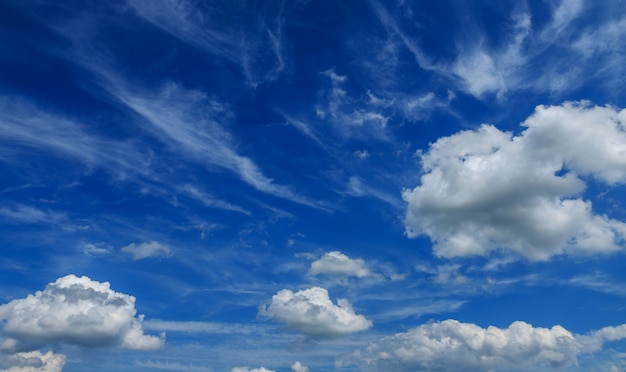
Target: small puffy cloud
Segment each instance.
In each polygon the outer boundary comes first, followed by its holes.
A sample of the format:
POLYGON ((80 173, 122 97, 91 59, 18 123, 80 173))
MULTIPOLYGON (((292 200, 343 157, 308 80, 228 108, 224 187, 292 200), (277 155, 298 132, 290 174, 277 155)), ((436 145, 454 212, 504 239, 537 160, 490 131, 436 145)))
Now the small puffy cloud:
MULTIPOLYGON (((164 343, 164 337, 157 337, 144 334, 142 326, 143 315, 136 316, 135 297, 111 290, 109 282, 96 282, 85 276, 68 275, 48 284, 45 289, 23 299, 15 300, 0 306, 0 320, 5 324, 1 332, 17 349, 30 346, 37 348, 47 345, 70 344, 87 347, 98 347, 119 346, 132 349, 142 349, 147 350, 160 348, 164 343)), ((6 340, 3 344, 10 345, 6 340)))
POLYGON ((406 232, 409 237, 427 235, 434 244, 434 253, 440 257, 483 255, 498 249, 513 251, 531 260, 546 260, 555 255, 566 253, 590 254, 614 252, 622 249, 626 235, 626 224, 603 215, 593 214, 591 202, 579 198, 586 185, 581 175, 586 175, 610 185, 626 182, 626 110, 618 111, 611 107, 593 107, 586 103, 567 103, 560 106, 538 106, 534 114, 521 124, 526 130, 516 136, 490 125, 483 125, 475 130, 464 131, 438 140, 421 156, 422 168, 421 185, 403 191, 403 197, 407 204, 405 222, 406 232))
POLYGON ((54 353, 50 351, 43 353, 39 351, 32 351, 30 352, 22 352, 7 356, 0 356, 0 371, 5 372, 61 372, 66 360, 65 355, 54 353))
POLYGON ((315 338, 333 338, 368 329, 372 326, 372 322, 363 316, 355 313, 350 303, 344 299, 339 299, 336 305, 332 302, 326 289, 318 287, 293 292, 287 289, 283 289, 273 296, 269 304, 262 305, 258 313, 262 316, 285 324, 287 328, 295 330, 315 338))
POLYGON ((296 361, 291 367, 292 372, 310 372, 310 369, 307 367, 303 365, 298 361, 296 361))
POLYGON ((247 367, 236 367, 232 369, 231 372, 276 372, 272 370, 269 370, 263 367, 250 369, 247 367))
POLYGON ((151 241, 149 242, 145 242, 138 244, 132 243, 122 248, 121 247, 121 251, 130 255, 131 255, 133 260, 139 260, 147 258, 164 258, 171 257, 173 254, 172 250, 166 245, 163 244, 156 241, 151 241))
POLYGON ((359 278, 363 278, 372 275, 372 273, 366 266, 364 260, 360 258, 352 259, 338 251, 326 252, 322 257, 317 260, 312 262, 308 274, 311 275, 335 275, 354 276, 359 278))
POLYGON ((404 371, 427 370, 456 370, 473 371, 523 369, 531 369, 542 366, 555 368, 571 366, 577 366, 577 354, 595 352, 602 348, 603 342, 626 338, 626 325, 604 328, 585 336, 575 335, 559 325, 550 328, 534 327, 527 323, 518 320, 506 328, 490 327, 484 328, 468 323, 464 323, 454 320, 445 321, 425 324, 405 332, 384 338, 365 349, 354 354, 355 362, 359 364, 364 371, 379 371, 383 370, 404 371))

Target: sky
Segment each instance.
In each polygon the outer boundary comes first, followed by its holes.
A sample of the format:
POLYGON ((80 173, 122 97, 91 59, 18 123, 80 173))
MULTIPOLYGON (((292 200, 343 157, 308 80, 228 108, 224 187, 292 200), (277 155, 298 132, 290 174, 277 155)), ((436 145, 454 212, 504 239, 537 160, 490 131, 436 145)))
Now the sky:
POLYGON ((104 1, 0 0, 0 372, 145 371, 306 372, 317 371, 620 371, 626 369, 626 4, 621 0, 504 1, 308 0, 124 0, 104 1))

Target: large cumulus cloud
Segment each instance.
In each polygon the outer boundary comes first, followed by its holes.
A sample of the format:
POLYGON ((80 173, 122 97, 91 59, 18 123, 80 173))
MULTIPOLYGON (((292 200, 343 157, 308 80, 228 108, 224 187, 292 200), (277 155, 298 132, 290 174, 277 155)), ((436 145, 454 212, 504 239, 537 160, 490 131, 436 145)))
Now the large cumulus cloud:
POLYGON ((538 106, 534 114, 521 124, 526 130, 516 136, 490 125, 482 125, 479 129, 464 131, 438 140, 421 156, 423 173, 420 186, 403 191, 403 198, 408 204, 405 221, 406 232, 409 237, 426 235, 434 242, 434 254, 440 257, 483 255, 498 249, 514 251, 531 260, 545 260, 562 253, 587 254, 614 252, 623 248, 626 231, 626 224, 603 215, 593 214, 591 202, 581 198, 588 176, 609 186, 626 182, 626 110, 619 111, 611 107, 592 106, 584 103, 568 103, 558 106, 538 106))
POLYGON ((119 346, 132 349, 142 349, 147 350, 160 348, 164 343, 164 338, 144 334, 142 327, 143 315, 136 316, 135 297, 111 290, 109 283, 94 281, 85 276, 68 275, 48 284, 45 289, 23 299, 15 300, 0 306, 0 319, 3 324, 2 335, 8 338, 2 343, 20 350, 28 347, 37 348, 47 345, 70 344, 87 347, 96 347, 119 346))
POLYGON ((262 306, 259 311, 260 315, 284 324, 289 328, 316 338, 332 338, 368 329, 373 323, 362 315, 356 314, 351 305, 346 299, 339 299, 336 305, 332 302, 326 289, 319 287, 313 287, 295 292, 287 289, 283 289, 274 295, 269 303, 262 306))
POLYGON ((527 323, 518 320, 505 329, 492 326, 484 328, 474 324, 464 323, 454 320, 424 324, 405 332, 384 338, 352 356, 352 362, 359 364, 363 371, 401 371, 446 370, 481 371, 490 370, 535 370, 540 367, 555 368, 577 365, 577 354, 595 352, 601 349, 604 342, 626 338, 626 326, 604 328, 584 336, 576 335, 558 325, 551 328, 534 327, 527 323))

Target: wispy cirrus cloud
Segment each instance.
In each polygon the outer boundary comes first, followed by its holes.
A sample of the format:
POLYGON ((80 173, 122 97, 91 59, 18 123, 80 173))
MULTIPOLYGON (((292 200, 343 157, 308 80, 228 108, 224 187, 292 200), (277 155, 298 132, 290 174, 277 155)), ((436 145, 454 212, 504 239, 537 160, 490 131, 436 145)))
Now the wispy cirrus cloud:
POLYGON ((12 162, 19 161, 19 154, 34 149, 56 156, 81 162, 86 167, 101 167, 110 171, 121 178, 127 177, 129 173, 151 177, 151 152, 146 150, 140 152, 141 146, 129 140, 115 140, 98 133, 89 132, 87 123, 77 119, 48 110, 20 97, 0 96, 0 157, 12 162))
POLYGON ((160 2, 144 0, 127 0, 128 5, 132 7, 139 16, 177 38, 203 51, 230 62, 240 68, 246 79, 247 83, 254 87, 261 83, 277 78, 286 66, 286 53, 284 43, 284 2, 280 1, 266 2, 262 7, 248 7, 244 3, 230 2, 221 2, 221 4, 206 3, 201 8, 187 0, 171 0, 160 2))
POLYGON ((239 176, 242 181, 262 192, 310 206, 325 209, 320 203, 310 200, 297 194, 288 186, 275 183, 273 179, 266 176, 252 159, 237 152, 235 139, 218 121, 229 120, 232 114, 226 106, 216 98, 197 90, 186 89, 175 83, 166 84, 154 91, 131 85, 109 70, 102 68, 103 76, 103 87, 119 101, 138 114, 145 120, 143 124, 147 124, 144 128, 166 144, 171 150, 184 155, 191 160, 208 165, 226 169, 239 176))
POLYGON ((533 17, 533 11, 525 2, 513 7, 507 15, 506 33, 502 33, 494 44, 492 35, 470 21, 464 22, 467 16, 462 9, 452 10, 462 27, 450 40, 446 40, 455 51, 455 56, 435 59, 421 45, 415 29, 415 22, 407 23, 403 13, 412 7, 408 4, 393 10, 375 0, 369 2, 390 37, 389 42, 397 54, 398 44, 412 53, 418 66, 425 71, 433 72, 454 83, 459 89, 480 99, 492 94, 502 98, 513 91, 526 90, 554 93, 566 92, 575 89, 590 78, 609 77, 610 81, 624 81, 626 74, 618 56, 623 54, 624 46, 619 41, 626 33, 625 20, 617 4, 611 5, 617 8, 612 14, 608 11, 598 22, 581 22, 583 15, 594 7, 593 3, 580 0, 551 3, 548 22, 537 22, 533 17), (598 60, 602 60, 601 69, 596 68, 598 60), (560 69, 564 65, 571 65, 569 69, 560 69))

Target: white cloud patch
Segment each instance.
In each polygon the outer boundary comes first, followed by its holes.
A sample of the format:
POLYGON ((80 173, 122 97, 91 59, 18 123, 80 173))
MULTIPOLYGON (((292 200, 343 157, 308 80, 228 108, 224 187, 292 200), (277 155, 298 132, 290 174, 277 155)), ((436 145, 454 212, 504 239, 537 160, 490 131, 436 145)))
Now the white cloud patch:
POLYGON ((303 365, 298 361, 291 366, 291 368, 292 372, 310 372, 310 369, 307 367, 303 365))
POLYGON ((168 246, 163 244, 156 241, 150 241, 137 244, 133 243, 130 244, 121 248, 121 252, 131 255, 133 260, 139 260, 147 258, 167 258, 173 256, 173 251, 168 246))
POLYGON ((31 351, 29 352, 22 352, 7 356, 0 356, 0 371, 5 372, 61 372, 66 361, 65 355, 54 353, 50 351, 43 353, 39 351, 31 351))
POLYGON ((311 275, 331 275, 354 276, 360 278, 371 276, 372 272, 367 267, 364 260, 360 258, 353 259, 338 251, 326 252, 321 258, 320 258, 312 262, 308 274, 311 275))
POLYGON ((316 113, 319 118, 327 121, 332 124, 331 129, 335 130, 339 135, 348 138, 368 138, 380 141, 388 141, 388 135, 385 129, 391 117, 387 112, 388 108, 367 104, 372 98, 364 99, 360 99, 350 96, 343 86, 348 79, 347 76, 337 74, 333 69, 319 73, 323 76, 327 77, 330 81, 330 88, 321 92, 323 97, 322 102, 316 106, 316 113))
MULTIPOLYGON (((455 34, 451 32, 450 48, 456 48, 456 55, 446 62, 428 54, 417 39, 410 37, 425 25, 416 24, 413 17, 406 17, 402 11, 414 11, 408 3, 390 10, 375 0, 370 0, 371 5, 389 35, 388 43, 396 55, 399 48, 404 47, 414 55, 416 63, 423 69, 434 72, 457 83, 460 89, 478 98, 493 94, 500 98, 513 91, 528 90, 554 93, 569 91, 594 78, 602 78, 609 89, 621 86, 626 79, 625 70, 621 62, 626 46, 621 42, 626 34, 626 23, 621 6, 611 2, 591 2, 580 0, 566 0, 550 2, 547 22, 542 22, 532 17, 536 10, 524 2, 519 2, 503 19, 504 25, 495 39, 493 33, 487 33, 482 25, 468 25, 455 34), (592 21, 584 14, 602 14, 592 21), (562 65, 569 65, 563 70, 562 65)), ((467 22, 467 13, 462 6, 457 14, 461 23, 467 22)), ((374 67, 374 73, 386 70, 386 65, 374 67)))
POLYGON ((513 251, 531 260, 546 260, 561 253, 584 254, 607 253, 622 250, 626 234, 626 223, 592 213, 591 202, 578 198, 586 187, 581 175, 590 176, 609 185, 626 182, 626 110, 569 102, 559 106, 538 106, 534 114, 521 124, 526 128, 518 137, 489 125, 439 139, 421 156, 423 173, 420 186, 403 191, 403 198, 408 204, 405 221, 406 232, 409 237, 426 235, 434 242, 434 254, 440 257, 483 255, 498 249, 513 251))
POLYGON ((263 367, 250 369, 247 367, 236 367, 232 369, 231 372, 276 372, 272 370, 269 370, 263 367))
POLYGON ((333 338, 368 329, 372 326, 372 322, 361 315, 355 313, 350 303, 344 299, 339 299, 336 305, 332 302, 326 289, 318 287, 293 292, 287 289, 283 289, 273 296, 269 304, 262 305, 259 311, 259 315, 285 324, 287 328, 300 332, 315 338, 333 338))
POLYGON ((595 352, 601 349, 604 342, 626 338, 626 325, 604 328, 584 336, 575 335, 559 325, 550 328, 534 327, 527 323, 518 320, 506 328, 490 327, 484 328, 468 323, 464 323, 454 320, 425 324, 405 332, 384 338, 365 349, 354 354, 354 361, 365 371, 392 370, 397 371, 434 370, 462 370, 473 371, 523 369, 531 369, 541 367, 557 368, 577 365, 577 354, 595 352))
POLYGON ((3 323, 2 335, 11 340, 16 348, 32 346, 37 347, 62 343, 88 347, 98 347, 119 346, 132 349, 143 349, 148 350, 160 348, 164 343, 164 336, 160 337, 145 335, 142 328, 143 315, 136 317, 135 297, 111 290, 108 282, 96 282, 85 276, 79 277, 68 275, 48 284, 45 289, 23 299, 15 300, 0 306, 0 319, 3 323))

